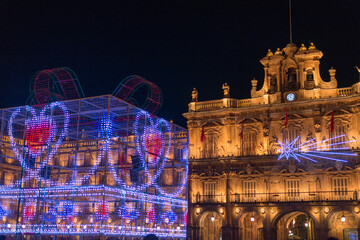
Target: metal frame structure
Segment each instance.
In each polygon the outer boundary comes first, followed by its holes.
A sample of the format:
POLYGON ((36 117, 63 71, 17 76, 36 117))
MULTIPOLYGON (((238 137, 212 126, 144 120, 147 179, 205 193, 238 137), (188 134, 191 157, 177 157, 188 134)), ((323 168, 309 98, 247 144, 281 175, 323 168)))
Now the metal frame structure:
POLYGON ((159 111, 162 105, 162 97, 160 88, 155 84, 137 75, 131 75, 122 80, 113 93, 113 95, 130 103, 138 106, 145 110, 150 112, 155 113, 159 111), (143 86, 147 86, 147 97, 144 103, 140 106, 135 99, 132 98, 138 88, 143 86))
POLYGON ((83 98, 85 97, 79 81, 75 73, 71 69, 66 67, 61 67, 63 68, 58 68, 39 71, 32 78, 30 89, 31 94, 27 102, 32 105, 37 104, 43 104, 55 101, 83 98))
POLYGON ((22 234, 32 234, 45 236, 87 236, 113 236, 125 238, 139 237, 152 233, 162 238, 173 238, 184 239, 186 235, 188 156, 188 131, 110 95, 102 96, 55 102, 39 107, 25 106, 0 110, 1 121, 0 130, 1 145, 0 194, 0 233, 16 237, 22 234))

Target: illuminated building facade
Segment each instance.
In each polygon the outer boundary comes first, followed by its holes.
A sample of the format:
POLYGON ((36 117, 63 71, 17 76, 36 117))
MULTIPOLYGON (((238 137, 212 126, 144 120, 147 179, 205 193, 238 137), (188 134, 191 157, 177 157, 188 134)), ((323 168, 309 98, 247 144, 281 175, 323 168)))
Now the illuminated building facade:
POLYGON ((260 61, 264 67, 264 84, 259 90, 256 79, 251 80, 251 98, 238 100, 230 97, 230 86, 223 84, 224 95, 223 99, 198 102, 198 90, 193 90, 188 112, 183 115, 187 118, 189 133, 189 163, 190 167, 188 193, 189 207, 188 236, 192 239, 210 240, 221 239, 265 240, 279 239, 325 239, 331 236, 341 239, 358 239, 360 228, 360 207, 359 203, 360 169, 358 154, 360 143, 360 82, 346 88, 338 88, 334 68, 329 69, 330 79, 326 81, 322 80, 319 71, 320 59, 324 54, 312 44, 307 48, 303 45, 299 48, 294 44, 289 44, 273 53, 269 50, 266 56, 260 61))
POLYGON ((186 191, 188 170, 188 134, 186 130, 110 95, 85 98, 19 107, 0 110, 1 122, 0 137, 1 141, 0 190, 0 235, 4 234, 14 239, 21 234, 28 240, 40 235, 42 239, 98 239, 98 237, 120 239, 137 239, 152 232, 161 238, 185 239, 186 233, 187 209, 186 191))

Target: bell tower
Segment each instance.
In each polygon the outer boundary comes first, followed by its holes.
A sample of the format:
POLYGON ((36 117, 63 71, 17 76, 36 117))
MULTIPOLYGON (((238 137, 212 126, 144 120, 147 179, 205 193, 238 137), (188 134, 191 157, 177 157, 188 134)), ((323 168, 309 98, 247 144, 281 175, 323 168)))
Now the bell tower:
POLYGON ((313 99, 327 96, 334 94, 332 90, 337 88, 337 82, 335 78, 335 69, 330 70, 330 82, 324 82, 321 78, 319 70, 320 60, 324 54, 321 51, 317 49, 312 42, 308 48, 302 43, 299 49, 294 43, 290 43, 280 51, 279 47, 274 54, 269 48, 267 55, 259 61, 264 67, 264 83, 261 89, 257 91, 256 86, 252 88, 251 93, 252 98, 259 97, 265 94, 268 94, 272 103, 287 102, 309 99, 313 99))

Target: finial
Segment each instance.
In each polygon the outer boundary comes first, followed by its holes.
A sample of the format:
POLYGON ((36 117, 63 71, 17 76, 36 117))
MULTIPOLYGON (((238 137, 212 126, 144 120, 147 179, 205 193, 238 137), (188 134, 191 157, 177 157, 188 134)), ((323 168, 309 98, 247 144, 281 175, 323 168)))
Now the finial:
POLYGON ((281 48, 277 48, 276 53, 275 51, 275 55, 281 55, 282 53, 283 52, 279 49, 281 48))
POLYGON ((316 48, 313 42, 311 42, 309 48, 307 49, 311 50, 315 50, 316 48))
POLYGON ((193 87, 192 95, 191 93, 192 98, 192 102, 197 102, 198 100, 198 92, 195 87, 194 89, 193 87))
POLYGON ((302 43, 300 49, 299 47, 299 51, 306 51, 307 50, 306 46, 302 43))
POLYGON ((269 57, 274 55, 273 54, 271 50, 272 49, 268 49, 267 55, 265 56, 269 57))

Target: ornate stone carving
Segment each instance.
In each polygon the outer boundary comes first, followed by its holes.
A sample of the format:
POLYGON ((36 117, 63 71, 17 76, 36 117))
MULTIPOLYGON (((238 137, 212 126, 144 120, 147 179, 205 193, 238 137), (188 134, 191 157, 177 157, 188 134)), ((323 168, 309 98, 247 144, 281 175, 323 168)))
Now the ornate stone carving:
POLYGON ((257 151, 259 155, 263 155, 264 151, 264 148, 262 143, 261 142, 257 148, 257 151))
MULTIPOLYGON (((306 137, 306 141, 309 141, 313 139, 312 133, 311 131, 308 131, 308 133, 306 137)), ((313 141, 314 141, 315 140, 313 140, 313 141)))
POLYGON ((292 164, 289 164, 288 168, 290 173, 295 173, 296 169, 296 165, 292 164))
POLYGON ((245 169, 246 173, 247 171, 247 174, 251 175, 249 174, 252 174, 253 170, 252 166, 248 163, 245 169))
POLYGON ((269 135, 269 126, 268 125, 264 125, 263 128, 263 135, 264 137, 268 137, 269 135))
POLYGON ((197 121, 188 121, 187 124, 189 128, 195 128, 200 127, 200 123, 197 121))
POLYGON ((357 106, 353 106, 352 109, 351 109, 353 113, 357 113, 360 112, 360 105, 355 105, 357 106))
POLYGON ((272 140, 270 142, 270 149, 272 152, 272 153, 276 154, 280 148, 280 144, 278 142, 278 138, 276 136, 272 136, 272 140))
POLYGON ((337 161, 336 160, 335 165, 336 169, 339 171, 342 169, 343 165, 341 162, 337 161))
POLYGON ((315 118, 314 120, 314 124, 315 132, 321 132, 321 119, 319 118, 315 118))

